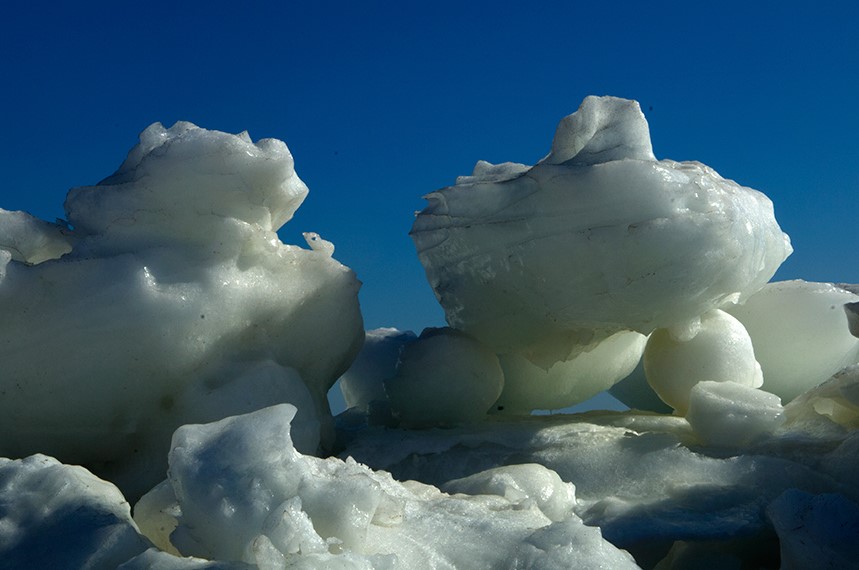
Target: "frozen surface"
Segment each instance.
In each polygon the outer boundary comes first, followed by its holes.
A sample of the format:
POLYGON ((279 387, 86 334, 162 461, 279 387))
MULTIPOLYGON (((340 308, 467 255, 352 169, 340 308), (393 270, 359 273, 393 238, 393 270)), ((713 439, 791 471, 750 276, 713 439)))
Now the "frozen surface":
POLYGON ((764 378, 764 389, 778 395, 786 402, 827 379, 845 366, 859 362, 859 339, 851 335, 848 323, 849 313, 843 305, 859 301, 859 296, 832 284, 797 281, 771 282, 741 305, 725 309, 742 322, 752 339, 756 358, 760 362, 764 378))
POLYGON ((282 402, 292 402, 300 407, 295 440, 300 449, 310 452, 333 435, 325 393, 356 354, 363 337, 356 276, 327 253, 281 243, 274 231, 291 218, 308 191, 294 171, 292 157, 284 143, 270 139, 253 144, 247 134, 231 135, 180 122, 167 130, 158 123, 146 129, 117 172, 97 186, 72 189, 65 205, 72 232, 13 212, 0 217, 0 253, 13 252, 0 281, 0 434, 0 455, 20 457, 39 452, 91 467, 135 496, 162 478, 172 430, 185 423, 208 421, 282 402))
POLYGON ((415 426, 446 425, 475 421, 482 419, 501 393, 504 383, 504 376, 497 356, 483 344, 464 334, 448 328, 425 330, 419 339, 403 347, 396 375, 385 381, 385 390, 388 395, 392 410, 404 425, 415 426))
POLYGON ((760 365, 756 362, 751 339, 742 324, 733 317, 721 310, 714 310, 703 315, 690 327, 684 327, 680 332, 670 329, 659 329, 650 336, 643 357, 644 368, 647 381, 661 399, 682 415, 688 410, 691 390, 697 383, 707 381, 736 383, 754 388, 761 387, 763 380, 760 365))
POLYGON ((81 467, 64 465, 52 458, 42 455, 34 455, 21 460, 0 459, 0 565, 4 568, 71 568, 90 569, 111 568, 144 551, 149 545, 139 534, 131 517, 129 504, 115 486, 96 477, 81 467))
MULTIPOLYGON (((183 426, 174 435, 168 484, 155 489, 156 496, 142 499, 150 504, 138 518, 142 529, 159 527, 161 523, 147 524, 146 517, 159 513, 175 513, 175 528, 167 538, 180 553, 211 559, 240 561, 265 567, 344 568, 509 568, 636 567, 629 556, 603 540, 597 528, 585 526, 571 510, 575 503, 573 487, 541 465, 500 468, 486 474, 450 484, 453 495, 442 493, 438 488, 414 482, 399 483, 383 472, 375 472, 352 460, 322 459, 300 454, 291 445, 288 428, 296 409, 287 404, 206 425, 183 426)), ((165 548, 163 533, 155 542, 165 548)))
POLYGON ((725 179, 702 163, 656 160, 651 152, 648 125, 636 102, 610 97, 587 97, 577 112, 560 123, 549 155, 533 167, 479 163, 473 175, 426 196, 428 204, 417 217, 411 233, 427 275, 452 327, 465 331, 501 353, 518 352, 545 368, 622 329, 646 334, 660 327, 669 327, 749 296, 766 283, 793 249, 774 219, 772 202, 763 194, 725 179))

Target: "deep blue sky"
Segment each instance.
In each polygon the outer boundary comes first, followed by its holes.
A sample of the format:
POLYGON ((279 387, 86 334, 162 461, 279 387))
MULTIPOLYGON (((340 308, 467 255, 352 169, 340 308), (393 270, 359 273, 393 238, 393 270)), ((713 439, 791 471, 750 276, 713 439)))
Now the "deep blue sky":
POLYGON ((115 171, 141 130, 154 121, 188 120, 207 128, 283 139, 294 153, 297 171, 311 189, 310 197, 281 235, 286 242, 303 244, 300 231, 317 231, 337 245, 335 257, 355 270, 364 283, 361 299, 367 327, 389 326, 419 330, 444 319, 428 286, 407 233, 423 195, 469 173, 477 159, 533 163, 548 152, 556 124, 590 94, 622 96, 640 101, 649 120, 656 157, 703 161, 728 178, 763 191, 774 200, 779 224, 791 235, 796 251, 776 277, 859 282, 859 157, 859 3, 772 2, 669 3, 570 2, 546 4, 490 2, 246 2, 88 2, 60 3, 7 1, 0 12, 0 103, 5 133, 0 138, 0 207, 25 210, 50 220, 63 216, 62 202, 69 187, 93 184, 115 171))

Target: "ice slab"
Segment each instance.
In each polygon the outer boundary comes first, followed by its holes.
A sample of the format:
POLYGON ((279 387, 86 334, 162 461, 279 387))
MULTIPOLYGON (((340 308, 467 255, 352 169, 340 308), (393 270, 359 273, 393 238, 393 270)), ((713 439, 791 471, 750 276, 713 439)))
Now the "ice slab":
POLYGON ((648 125, 636 102, 609 97, 588 97, 576 113, 561 122, 550 154, 535 166, 478 164, 473 175, 426 196, 428 205, 418 214, 411 233, 429 281, 452 327, 465 331, 500 353, 519 352, 543 368, 623 329, 647 334, 659 327, 669 327, 748 296, 765 284, 792 250, 788 238, 776 224, 771 201, 761 193, 725 179, 702 163, 655 160, 650 149, 648 125))

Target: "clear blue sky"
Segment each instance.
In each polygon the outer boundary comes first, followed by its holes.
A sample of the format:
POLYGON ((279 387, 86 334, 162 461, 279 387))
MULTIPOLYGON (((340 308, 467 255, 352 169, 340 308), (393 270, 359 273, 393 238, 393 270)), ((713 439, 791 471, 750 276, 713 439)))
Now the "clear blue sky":
POLYGON ((36 2, 6 2, 0 14, 0 104, 4 133, 0 140, 0 207, 25 210, 49 220, 63 216, 62 202, 69 187, 93 184, 112 173, 135 143, 138 132, 154 121, 188 120, 206 128, 283 139, 295 155, 297 171, 312 190, 308 199, 281 235, 286 242, 302 244, 301 231, 317 231, 337 245, 336 258, 353 268, 365 284, 360 297, 367 327, 391 326, 417 330, 444 321, 407 235, 414 211, 422 208, 421 196, 469 173, 477 159, 533 163, 548 152, 556 124, 589 94, 622 96, 640 101, 650 123, 656 157, 703 161, 728 178, 764 191, 774 200, 779 223, 791 235, 796 251, 776 277, 859 282, 859 4, 852 2, 734 2, 706 3, 616 2, 511 3, 501 2, 246 2, 36 2))

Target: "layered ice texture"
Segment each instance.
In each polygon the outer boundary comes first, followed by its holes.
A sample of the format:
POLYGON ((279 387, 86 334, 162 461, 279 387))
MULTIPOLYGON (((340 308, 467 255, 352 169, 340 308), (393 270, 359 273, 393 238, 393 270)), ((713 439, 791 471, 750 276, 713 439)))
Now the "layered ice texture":
POLYGON ((724 179, 704 164, 655 159, 646 122, 637 102, 609 97, 587 97, 577 112, 560 122, 549 154, 535 165, 478 163, 472 175, 458 178, 456 185, 427 194, 428 205, 418 214, 411 233, 431 285, 452 327, 466 332, 501 353, 517 352, 544 368, 574 355, 619 331, 631 330, 644 334, 690 321, 706 312, 746 298, 763 286, 793 249, 776 222, 771 201, 761 193, 724 179))
POLYGON ((97 186, 71 190, 66 205, 68 222, 46 223, 21 212, 0 211, 0 450, 13 459, 0 459, 0 566, 160 569, 687 568, 846 568, 855 563, 859 519, 859 297, 856 286, 803 282, 766 283, 791 250, 766 196, 723 179, 705 165, 654 159, 646 122, 633 101, 593 97, 560 123, 549 155, 535 166, 478 163, 473 175, 435 193, 415 222, 412 237, 451 326, 414 333, 385 329, 363 332, 354 273, 334 260, 335 246, 314 232, 303 233, 309 249, 281 243, 274 231, 290 219, 307 193, 284 143, 199 129, 187 123, 148 128, 117 173, 97 186), (611 388, 633 411, 530 416, 532 409, 559 409, 611 388), (349 410, 332 421, 324 395, 338 377, 349 410))
POLYGON ((7 251, 0 282, 0 434, 0 455, 19 457, 39 452, 87 466, 121 484, 132 496, 143 492, 163 476, 172 431, 185 423, 209 421, 289 401, 301 409, 294 423, 294 440, 301 451, 316 452, 321 440, 330 444, 333 433, 326 393, 360 348, 364 332, 356 294, 360 285, 353 272, 324 253, 282 243, 274 232, 291 218, 309 191, 294 171, 293 159, 285 144, 272 138, 253 143, 246 133, 231 135, 180 122, 167 129, 157 123, 146 129, 117 172, 96 186, 71 189, 65 204, 69 225, 45 223, 20 212, 0 212, 0 252, 7 251))

